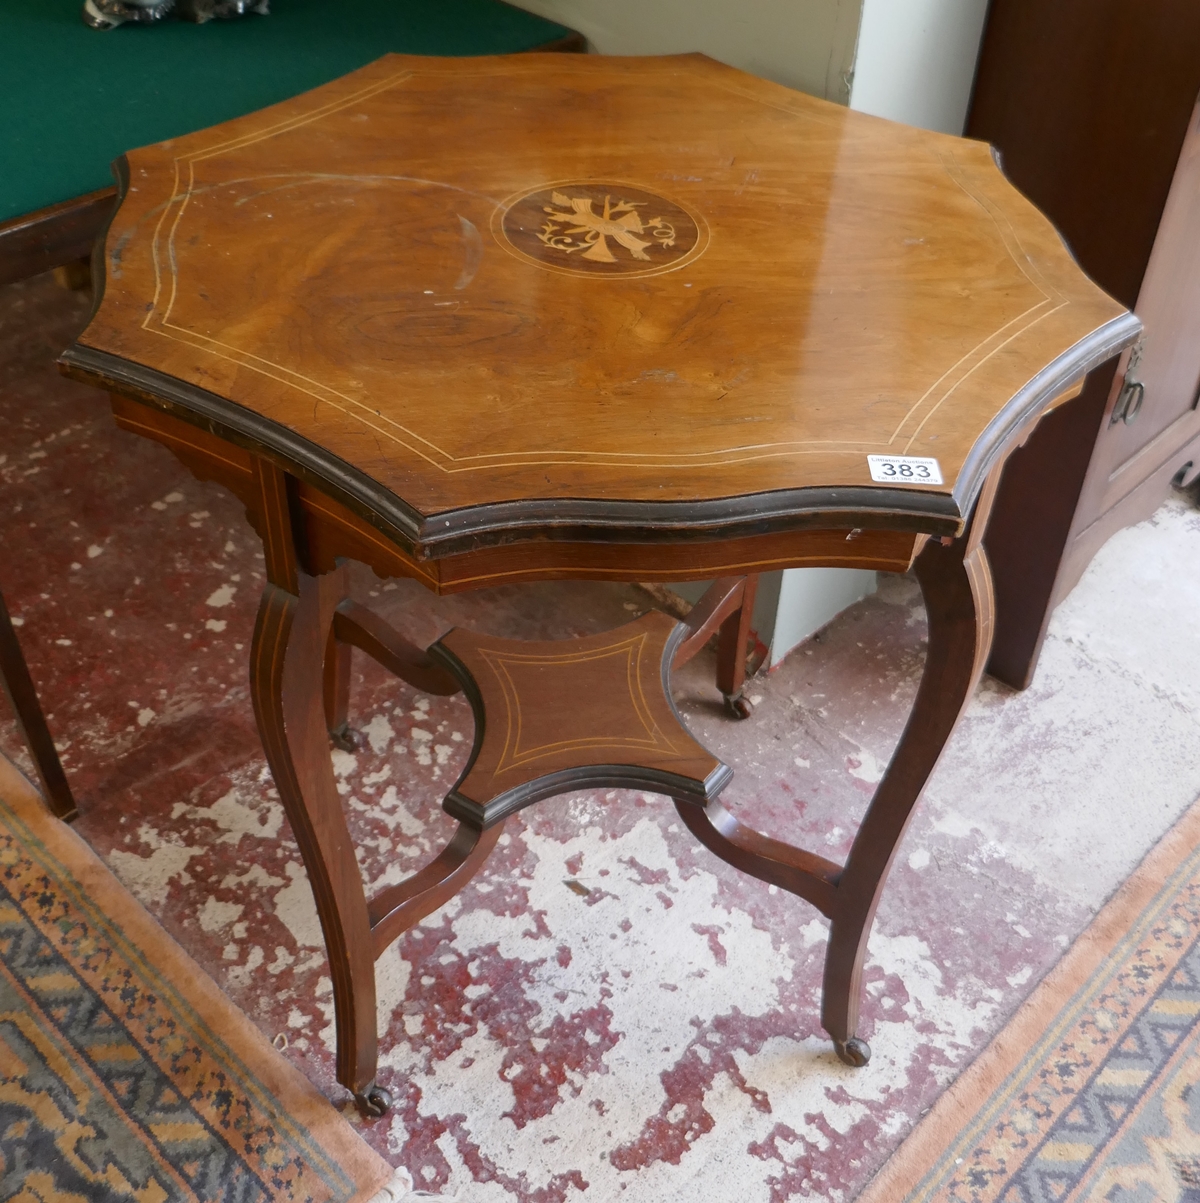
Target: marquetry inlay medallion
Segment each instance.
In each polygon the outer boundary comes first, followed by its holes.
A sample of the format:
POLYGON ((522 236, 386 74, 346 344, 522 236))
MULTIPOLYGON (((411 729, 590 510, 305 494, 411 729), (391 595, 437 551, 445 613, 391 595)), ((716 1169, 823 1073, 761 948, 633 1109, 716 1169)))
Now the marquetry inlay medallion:
POLYGON ((709 235, 703 219, 681 205, 658 194, 626 184, 601 181, 573 181, 547 185, 517 195, 502 205, 492 225, 501 245, 541 267, 581 276, 649 276, 680 268, 703 254, 709 235))

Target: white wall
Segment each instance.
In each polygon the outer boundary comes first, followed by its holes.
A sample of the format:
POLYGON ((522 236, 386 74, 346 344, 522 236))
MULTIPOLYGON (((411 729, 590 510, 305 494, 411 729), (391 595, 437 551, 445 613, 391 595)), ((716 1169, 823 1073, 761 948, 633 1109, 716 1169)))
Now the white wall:
POLYGON ((864 0, 850 103, 857 110, 946 133, 961 134, 964 127, 988 0, 864 0))
POLYGON ((877 577, 874 571, 827 568, 789 569, 783 572, 774 626, 770 637, 768 664, 773 668, 793 649, 829 623, 841 612, 861 599, 876 592, 877 577))
POLYGON ((830 100, 846 103, 849 97, 849 74, 853 61, 862 0, 517 0, 519 6, 582 32, 598 53, 629 55, 701 51, 729 65, 830 100))

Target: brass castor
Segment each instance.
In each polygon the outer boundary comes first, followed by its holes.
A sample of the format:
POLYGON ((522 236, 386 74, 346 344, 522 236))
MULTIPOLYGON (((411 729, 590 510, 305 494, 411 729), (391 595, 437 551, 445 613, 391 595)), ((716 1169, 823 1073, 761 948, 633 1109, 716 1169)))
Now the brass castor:
POLYGON ((727 714, 738 720, 743 720, 749 717, 753 712, 753 705, 742 693, 735 695, 724 695, 724 704, 727 714))
POLYGON ((835 1050, 841 1062, 856 1068, 860 1068, 868 1065, 871 1055, 870 1045, 858 1037, 852 1037, 845 1041, 834 1041, 835 1050))
POLYGON ((330 741, 335 747, 349 753, 360 751, 364 748, 365 742, 362 733, 352 727, 347 723, 343 723, 341 726, 329 732, 330 741))
POLYGON ((387 1089, 372 1083, 365 1092, 355 1094, 355 1102, 360 1112, 364 1118, 379 1118, 387 1114, 393 1104, 393 1097, 387 1089))

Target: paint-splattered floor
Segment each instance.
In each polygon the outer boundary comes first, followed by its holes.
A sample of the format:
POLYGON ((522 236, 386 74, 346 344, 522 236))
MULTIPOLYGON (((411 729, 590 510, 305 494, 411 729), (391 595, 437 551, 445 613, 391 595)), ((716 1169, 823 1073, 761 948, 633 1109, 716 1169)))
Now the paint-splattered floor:
MULTIPOLYGON (((985 680, 933 780, 895 868, 872 937, 862 1030, 875 1055, 861 1072, 838 1064, 816 1022, 824 924, 807 905, 744 878, 697 846, 661 798, 595 792, 549 801, 511 821, 490 865, 464 893, 400 941, 379 963, 383 1080, 399 1099, 393 1115, 359 1130, 427 1190, 453 1192, 465 1203, 550 1203, 578 1199, 779 1201, 813 1196, 847 1201, 1025 995, 1160 833, 1200 792, 1200 647, 1192 635, 1200 578, 1200 514, 1189 499, 1173 499, 1152 521, 1112 541, 1056 616, 1035 685, 1022 696, 985 680)), ((233 498, 193 479, 161 448, 115 430, 101 395, 57 378, 51 362, 82 323, 87 303, 44 278, 0 291, 0 577, 82 806, 78 830, 217 981, 332 1099, 347 1099, 332 1078, 330 984, 307 882, 261 754, 248 699, 246 659, 263 568, 256 541, 233 498)), ((758 710, 744 725, 721 717, 706 656, 683 673, 679 703, 698 736, 739 768, 728 797, 754 824, 840 856, 905 717, 922 661, 923 613, 911 581, 892 579, 754 686, 758 710)), ((336 763, 366 878, 376 886, 401 879, 440 845, 451 825, 437 805, 465 758, 472 730, 464 701, 424 697, 360 664, 352 710, 370 748, 336 763)), ((554 637, 615 626, 648 603, 635 588, 575 584, 505 589, 442 601, 361 572, 360 595, 424 643, 455 622, 513 636, 554 637)), ((0 748, 21 760, 12 724, 1 717, 0 748)))

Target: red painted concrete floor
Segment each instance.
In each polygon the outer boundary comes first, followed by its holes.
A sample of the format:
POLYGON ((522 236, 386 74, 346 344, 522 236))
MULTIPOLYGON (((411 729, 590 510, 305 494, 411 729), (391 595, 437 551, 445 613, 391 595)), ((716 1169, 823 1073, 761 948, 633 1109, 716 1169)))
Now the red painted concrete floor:
MULTIPOLYGON (((1169 634, 1200 586, 1200 513, 1182 499, 1107 551, 1057 618, 1036 684, 1022 696, 986 681, 952 742, 898 858, 871 940, 862 1028, 875 1057, 859 1072, 837 1063, 817 1022, 824 924, 808 906, 740 875, 697 846, 662 798, 593 792, 548 801, 512 820, 490 864, 460 896, 405 937, 380 961, 381 1080, 398 1098, 393 1114, 359 1130, 423 1188, 471 1202, 851 1199, 950 1080, 981 1048, 1155 839, 1200 790, 1200 654, 1169 634), (1110 635, 1133 579, 1144 630, 1130 643, 1110 635)), ((102 395, 58 378, 52 360, 83 322, 88 302, 42 278, 0 292, 0 577, 83 812, 76 828, 171 932, 295 1063, 358 1122, 332 1075, 332 1009, 327 967, 305 875, 262 756, 249 703, 246 661, 263 568, 257 542, 233 497, 193 479, 164 449, 115 430, 102 395)), ((751 688, 757 712, 742 725, 721 717, 706 656, 679 680, 679 705, 698 736, 737 767, 730 803, 759 827, 841 856, 908 711, 922 659, 924 616, 911 581, 892 579, 751 688)), ((425 697, 359 662, 352 711, 370 746, 335 760, 365 879, 376 886, 401 879, 437 849, 451 828, 438 806, 471 745, 471 718, 464 700, 425 697)), ((456 622, 515 637, 558 637, 616 626, 649 604, 634 587, 572 584, 508 588, 440 601, 408 583, 384 584, 361 570, 360 595, 422 643, 456 622)), ((0 749, 22 762, 13 724, 2 717, 0 749)))

